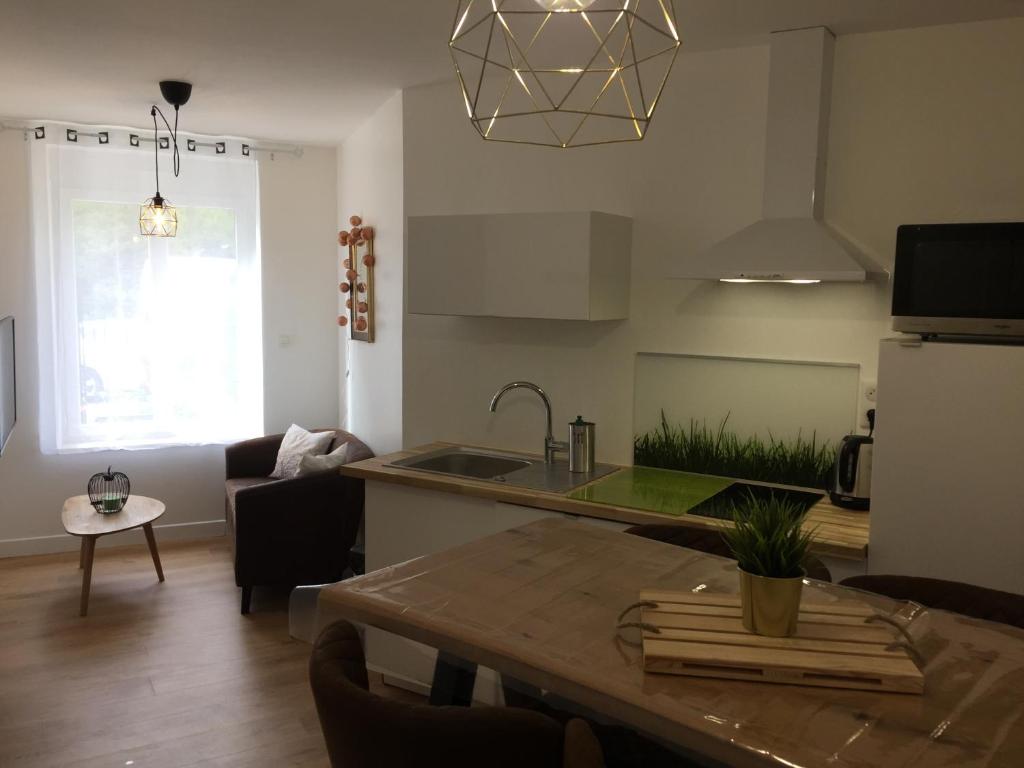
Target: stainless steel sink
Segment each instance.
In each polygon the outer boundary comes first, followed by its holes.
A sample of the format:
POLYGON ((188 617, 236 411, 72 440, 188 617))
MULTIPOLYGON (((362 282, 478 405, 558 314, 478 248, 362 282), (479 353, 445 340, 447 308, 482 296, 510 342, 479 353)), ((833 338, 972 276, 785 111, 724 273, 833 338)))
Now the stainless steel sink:
POLYGON ((531 461, 489 454, 472 452, 460 449, 453 452, 435 453, 395 462, 407 468, 479 479, 491 479, 529 466, 531 461))
POLYGON ((471 449, 454 446, 422 454, 393 462, 390 466, 419 471, 488 481, 511 486, 558 493, 565 492, 617 470, 614 466, 598 464, 591 473, 570 473, 567 461, 557 461, 552 464, 519 455, 510 455, 482 449, 471 449))

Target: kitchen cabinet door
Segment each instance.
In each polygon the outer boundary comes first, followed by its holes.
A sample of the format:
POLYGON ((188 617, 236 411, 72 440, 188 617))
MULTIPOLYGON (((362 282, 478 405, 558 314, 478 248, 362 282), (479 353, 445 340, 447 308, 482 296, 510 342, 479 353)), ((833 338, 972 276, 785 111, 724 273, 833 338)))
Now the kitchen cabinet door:
POLYGON ((417 216, 408 218, 407 273, 407 310, 414 314, 558 319, 594 321, 624 319, 629 313, 632 219, 598 212, 546 212, 542 213, 431 216, 417 216))

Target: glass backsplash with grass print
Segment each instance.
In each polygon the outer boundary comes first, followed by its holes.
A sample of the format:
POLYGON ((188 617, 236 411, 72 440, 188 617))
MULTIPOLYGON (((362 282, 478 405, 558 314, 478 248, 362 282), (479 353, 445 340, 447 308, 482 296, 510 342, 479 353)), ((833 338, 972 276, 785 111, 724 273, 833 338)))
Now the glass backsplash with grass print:
POLYGON ((705 420, 691 418, 688 425, 670 423, 662 410, 660 427, 634 438, 634 463, 639 466, 659 468, 825 490, 830 486, 834 468, 836 449, 834 442, 819 439, 815 431, 807 438, 800 432, 790 439, 776 438, 770 432, 765 439, 756 434, 744 437, 728 428, 728 415, 714 429, 705 420))

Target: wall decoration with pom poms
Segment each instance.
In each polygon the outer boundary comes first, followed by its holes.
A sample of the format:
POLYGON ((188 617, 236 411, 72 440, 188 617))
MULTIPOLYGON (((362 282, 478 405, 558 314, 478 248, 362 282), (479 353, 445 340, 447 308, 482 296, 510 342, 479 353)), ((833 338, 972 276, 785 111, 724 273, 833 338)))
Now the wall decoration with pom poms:
POLYGON ((339 326, 350 328, 350 339, 372 343, 374 339, 374 228, 363 224, 360 216, 352 216, 349 220, 351 230, 341 230, 338 235, 339 246, 347 249, 348 256, 343 260, 344 278, 339 287, 345 298, 346 313, 338 317, 339 326))

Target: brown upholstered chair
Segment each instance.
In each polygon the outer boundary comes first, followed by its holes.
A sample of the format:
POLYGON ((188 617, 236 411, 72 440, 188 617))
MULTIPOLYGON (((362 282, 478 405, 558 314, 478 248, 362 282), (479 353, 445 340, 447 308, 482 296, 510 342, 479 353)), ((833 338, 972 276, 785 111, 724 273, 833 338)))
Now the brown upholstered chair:
MULTIPOLYGON (((715 530, 696 528, 680 525, 666 525, 655 524, 630 527, 624 532, 677 546, 689 548, 713 555, 734 559, 721 534, 715 530)), ((831 573, 821 560, 811 554, 803 564, 809 578, 827 582, 832 582, 831 573)))
POLYGON ((979 619, 1002 623, 1024 629, 1024 596, 964 583, 921 577, 886 575, 867 575, 847 578, 841 582, 842 586, 859 589, 899 600, 909 600, 929 608, 944 610, 979 619))
POLYGON ((349 622, 339 621, 326 628, 315 644, 310 662, 310 681, 332 768, 514 768, 598 768, 604 765, 600 746, 584 721, 572 721, 564 729, 559 723, 537 712, 507 708, 415 705, 386 699, 370 693, 364 656, 358 633, 349 622))
MULTIPOLYGON (((257 586, 291 586, 330 583, 341 580, 349 563, 349 552, 355 541, 363 517, 364 484, 362 480, 345 477, 335 471, 286 480, 270 479, 284 435, 274 435, 237 443, 226 448, 226 485, 225 514, 228 534, 233 548, 236 584, 242 588, 241 613, 248 614, 253 588, 257 586)), ((348 443, 348 462, 359 461, 373 456, 372 451, 359 439, 344 430, 321 430, 336 432, 329 451, 348 443)))
POLYGON ((502 676, 503 692, 506 706, 519 708, 541 714, 566 725, 567 732, 577 722, 588 726, 603 754, 604 764, 610 768, 695 768, 708 765, 684 755, 646 737, 626 726, 583 720, 567 708, 566 703, 553 695, 502 676))

